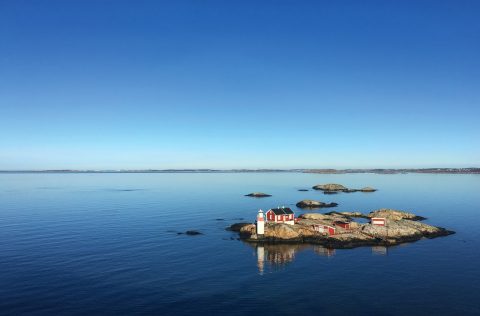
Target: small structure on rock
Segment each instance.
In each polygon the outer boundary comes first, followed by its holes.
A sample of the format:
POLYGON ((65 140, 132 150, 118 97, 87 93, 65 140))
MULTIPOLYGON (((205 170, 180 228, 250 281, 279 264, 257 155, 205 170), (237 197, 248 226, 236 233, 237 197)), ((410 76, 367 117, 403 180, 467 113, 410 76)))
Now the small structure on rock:
POLYGON ((386 226, 386 218, 374 217, 372 218, 371 219, 371 223, 372 225, 381 226, 386 226))
POLYGON ((270 209, 265 213, 267 221, 270 222, 279 223, 283 223, 287 224, 294 225, 295 221, 295 215, 294 213, 290 208, 286 207, 279 207, 271 209, 270 209))
POLYGON ((335 227, 328 225, 314 224, 313 227, 316 232, 327 235, 335 235, 336 229, 335 227))
POLYGON ((257 215, 256 225, 257 231, 256 229, 258 237, 263 237, 264 233, 264 224, 265 224, 263 211, 260 209, 257 215))
POLYGON ((334 224, 335 226, 342 227, 344 229, 349 230, 351 229, 351 225, 350 222, 342 221, 335 221, 334 224))

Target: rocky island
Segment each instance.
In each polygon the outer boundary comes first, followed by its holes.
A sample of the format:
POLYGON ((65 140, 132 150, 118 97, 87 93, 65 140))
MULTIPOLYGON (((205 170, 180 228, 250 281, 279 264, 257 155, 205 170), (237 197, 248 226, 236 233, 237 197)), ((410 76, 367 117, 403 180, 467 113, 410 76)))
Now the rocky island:
POLYGON ((340 192, 348 193, 359 192, 363 192, 367 193, 370 192, 374 192, 377 190, 376 189, 369 187, 365 187, 360 189, 356 189, 348 188, 342 185, 338 184, 334 184, 330 183, 332 184, 322 184, 313 186, 312 189, 316 190, 320 190, 324 192, 326 194, 334 194, 340 192))
POLYGON ((272 197, 270 196, 272 195, 261 192, 254 192, 252 193, 247 194, 244 196, 251 197, 272 197))
POLYGON ((333 202, 329 203, 322 202, 313 200, 303 200, 296 203, 296 205, 297 207, 302 208, 308 208, 312 209, 317 208, 321 208, 334 207, 338 206, 338 204, 333 202))
POLYGON ((295 224, 291 225, 284 223, 267 222, 264 226, 264 235, 257 235, 257 226, 252 223, 240 223, 232 225, 229 229, 239 233, 241 239, 250 242, 277 243, 307 243, 320 245, 331 248, 353 248, 361 246, 390 246, 419 240, 423 238, 433 238, 453 234, 454 232, 441 227, 437 227, 419 222, 425 219, 412 213, 389 209, 381 209, 365 214, 354 212, 332 212, 327 214, 313 213, 302 214, 295 220, 295 224), (356 218, 366 218, 371 220, 367 223, 359 222, 356 218))

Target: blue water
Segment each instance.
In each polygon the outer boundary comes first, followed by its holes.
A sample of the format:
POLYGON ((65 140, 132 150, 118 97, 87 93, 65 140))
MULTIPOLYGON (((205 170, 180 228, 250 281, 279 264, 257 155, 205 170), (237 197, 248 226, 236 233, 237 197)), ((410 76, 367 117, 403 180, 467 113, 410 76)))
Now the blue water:
POLYGON ((480 175, 428 175, 420 174, 376 175, 368 174, 322 175, 293 173, 191 174, 0 174, 0 314, 51 314, 73 315, 96 314, 150 314, 167 315, 216 314, 241 315, 254 312, 260 315, 425 315, 480 315, 480 175), (331 250, 306 245, 268 246, 259 249, 236 239, 237 235, 224 229, 241 218, 252 222, 258 209, 286 205, 295 209, 295 203, 305 198, 338 203, 337 211, 369 211, 384 207, 410 211, 429 218, 425 222, 455 230, 455 235, 388 248, 365 247, 349 250, 331 250), (299 192, 298 189, 329 182, 340 183, 353 188, 368 186, 379 188, 378 192, 325 195, 318 191, 299 192), (242 196, 255 190, 273 194, 270 198, 256 199, 242 196), (192 229, 199 230, 204 235, 192 236, 176 233, 192 229), (264 256, 263 267, 257 255, 264 256))

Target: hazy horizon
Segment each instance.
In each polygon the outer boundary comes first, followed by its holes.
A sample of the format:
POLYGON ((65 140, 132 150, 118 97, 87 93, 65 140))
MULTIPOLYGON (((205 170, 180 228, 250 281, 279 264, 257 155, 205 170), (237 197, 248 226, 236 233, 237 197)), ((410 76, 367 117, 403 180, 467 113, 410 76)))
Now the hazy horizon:
POLYGON ((415 170, 430 169, 479 169, 480 167, 476 166, 453 167, 449 166, 427 166, 423 167, 379 167, 359 168, 355 167, 341 168, 318 167, 312 168, 262 168, 264 167, 256 168, 217 168, 213 167, 197 168, 146 168, 142 169, 120 168, 104 168, 100 169, 96 168, 63 168, 41 169, 0 169, 0 172, 31 172, 54 171, 90 171, 107 172, 111 171, 116 172, 127 171, 167 171, 171 170, 176 171, 202 170, 223 171, 239 171, 243 170, 252 171, 260 171, 264 170, 269 171, 273 171, 277 170, 284 171, 307 170, 336 170, 340 171, 345 170, 371 170, 375 169, 394 170, 398 170, 411 169, 415 170))
POLYGON ((479 166, 480 160, 480 105, 480 40, 480 3, 475 1, 426 1, 404 2, 367 1, 318 2, 304 1, 244 1, 240 2, 196 1, 157 2, 151 1, 1 1, 0 8, 0 170, 90 169, 277 168, 410 168, 479 166))

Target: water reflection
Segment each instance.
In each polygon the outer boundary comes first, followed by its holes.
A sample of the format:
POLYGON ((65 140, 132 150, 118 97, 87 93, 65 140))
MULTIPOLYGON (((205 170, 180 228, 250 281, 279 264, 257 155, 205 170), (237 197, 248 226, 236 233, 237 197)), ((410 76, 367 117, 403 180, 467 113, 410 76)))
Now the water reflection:
POLYGON ((372 246, 372 254, 377 255, 387 255, 388 253, 388 248, 384 246, 372 246))
POLYGON ((330 248, 326 248, 322 246, 317 246, 316 244, 313 248, 314 252, 319 255, 329 257, 333 257, 335 254, 335 249, 330 248))
MULTIPOLYGON (((276 270, 282 269, 290 263, 294 261, 297 253, 310 248, 317 255, 329 258, 334 257, 336 253, 336 249, 328 248, 319 245, 299 244, 263 244, 259 243, 257 244, 247 244, 256 249, 255 250, 255 254, 257 259, 257 267, 260 274, 262 274, 267 270, 275 271, 276 270)), ((372 246, 371 249, 373 255, 388 255, 388 247, 380 246, 372 246)))
POLYGON ((253 245, 256 249, 257 261, 257 266, 260 274, 264 274, 265 266, 268 265, 270 269, 276 270, 281 268, 285 266, 294 260, 297 252, 301 251, 310 247, 309 245, 303 244, 259 244, 253 245))
POLYGON ((335 249, 326 248, 318 245, 298 244, 248 244, 256 249, 256 253, 258 270, 260 274, 264 273, 266 269, 273 270, 283 269, 285 266, 294 261, 297 253, 306 249, 312 249, 317 254, 323 256, 330 257, 335 254, 335 249))

